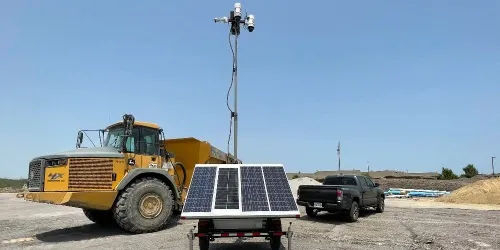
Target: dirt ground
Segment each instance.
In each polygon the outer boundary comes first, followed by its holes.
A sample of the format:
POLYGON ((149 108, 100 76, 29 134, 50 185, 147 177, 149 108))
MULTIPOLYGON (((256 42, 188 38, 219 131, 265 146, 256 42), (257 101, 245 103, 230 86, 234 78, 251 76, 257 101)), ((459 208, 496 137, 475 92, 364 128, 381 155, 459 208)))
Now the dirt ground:
MULTIPOLYGON (((452 249, 500 249, 500 206, 485 207, 478 205, 447 204, 430 201, 426 199, 417 200, 399 199, 388 199, 385 213, 364 212, 357 223, 345 223, 340 216, 333 214, 320 214, 316 219, 305 216, 303 210, 301 219, 283 219, 284 226, 291 222, 295 233, 292 242, 293 249, 329 250, 334 249, 452 249), (498 209, 490 211, 486 209, 498 209)), ((161 249, 184 250, 188 249, 187 233, 197 222, 174 219, 170 228, 154 233, 139 235, 131 235, 116 229, 101 228, 87 220, 80 209, 28 202, 15 198, 15 194, 0 194, 0 249, 141 249, 161 249)), ((212 243, 210 250, 243 250, 248 249, 259 250, 270 249, 268 242, 261 238, 247 239, 228 238, 218 239, 212 243)), ((282 239, 283 249, 287 249, 287 239, 282 239)))

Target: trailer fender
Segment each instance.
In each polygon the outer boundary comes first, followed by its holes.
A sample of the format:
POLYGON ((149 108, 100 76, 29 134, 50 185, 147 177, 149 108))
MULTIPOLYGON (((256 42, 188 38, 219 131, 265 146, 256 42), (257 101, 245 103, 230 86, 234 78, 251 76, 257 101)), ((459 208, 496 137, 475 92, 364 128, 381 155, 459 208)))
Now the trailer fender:
POLYGON ((163 181, 171 189, 173 194, 175 198, 176 204, 180 200, 180 196, 177 187, 173 178, 169 175, 168 171, 163 169, 141 168, 137 168, 129 171, 119 183, 116 188, 117 191, 121 191, 127 187, 131 183, 138 178, 149 176, 157 178, 163 181))

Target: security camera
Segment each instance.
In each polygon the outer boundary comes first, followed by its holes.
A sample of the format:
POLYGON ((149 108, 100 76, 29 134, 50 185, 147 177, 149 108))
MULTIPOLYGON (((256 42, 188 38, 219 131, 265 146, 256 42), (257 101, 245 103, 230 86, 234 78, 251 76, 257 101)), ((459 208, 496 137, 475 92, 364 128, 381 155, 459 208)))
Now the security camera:
POLYGON ((234 6, 234 19, 238 22, 240 21, 242 16, 241 9, 241 3, 235 3, 234 6))
POLYGON ((217 22, 228 23, 228 18, 226 17, 217 17, 219 18, 214 18, 214 22, 217 23, 217 22))
POLYGON ((254 26, 254 19, 255 21, 254 15, 248 15, 245 21, 245 25, 248 27, 248 31, 250 32, 254 32, 253 31, 255 27, 254 26))

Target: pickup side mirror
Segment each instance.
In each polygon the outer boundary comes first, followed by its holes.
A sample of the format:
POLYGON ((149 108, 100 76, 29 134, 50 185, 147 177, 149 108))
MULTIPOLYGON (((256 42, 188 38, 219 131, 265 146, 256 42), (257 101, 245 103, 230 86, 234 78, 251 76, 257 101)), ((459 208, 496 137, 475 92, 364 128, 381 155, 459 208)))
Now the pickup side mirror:
POLYGON ((374 183, 374 187, 379 187, 379 183, 374 183))

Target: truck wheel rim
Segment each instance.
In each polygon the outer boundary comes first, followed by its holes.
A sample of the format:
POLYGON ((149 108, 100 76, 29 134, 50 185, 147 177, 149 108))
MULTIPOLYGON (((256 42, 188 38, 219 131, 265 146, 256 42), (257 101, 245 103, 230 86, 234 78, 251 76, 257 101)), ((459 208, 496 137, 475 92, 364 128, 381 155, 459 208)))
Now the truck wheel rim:
POLYGON ((159 195, 153 194, 145 194, 141 199, 139 203, 139 211, 141 215, 145 218, 150 219, 157 217, 160 213, 162 211, 163 205, 162 201, 159 195))
POLYGON ((359 211, 358 206, 354 206, 353 216, 355 220, 356 219, 357 219, 359 211))
POLYGON ((385 205, 384 203, 384 199, 381 200, 380 208, 383 210, 385 205))

